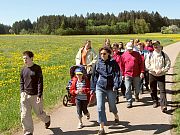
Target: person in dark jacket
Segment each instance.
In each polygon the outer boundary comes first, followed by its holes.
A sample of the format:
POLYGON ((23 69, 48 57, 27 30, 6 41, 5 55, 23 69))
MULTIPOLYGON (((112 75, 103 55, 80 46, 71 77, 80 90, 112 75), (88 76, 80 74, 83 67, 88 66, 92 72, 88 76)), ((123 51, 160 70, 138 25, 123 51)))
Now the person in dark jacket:
POLYGON ((119 121, 118 113, 117 108, 115 103, 116 101, 116 97, 117 91, 120 85, 120 72, 119 67, 115 60, 114 61, 111 57, 111 50, 109 47, 105 46, 106 47, 102 47, 99 51, 99 55, 100 55, 99 59, 96 64, 95 67, 92 77, 91 84, 91 88, 92 92, 96 92, 97 105, 98 117, 98 121, 100 125, 100 128, 98 134, 100 135, 105 134, 104 127, 104 125, 107 121, 105 110, 105 106, 106 96, 109 104, 110 113, 111 111, 114 115, 115 121, 115 123, 118 123, 119 121))
POLYGON ((27 51, 23 52, 23 59, 25 66, 22 68, 20 76, 20 81, 21 99, 21 120, 24 132, 24 135, 32 135, 34 130, 32 116, 31 112, 32 108, 37 116, 45 123, 45 128, 48 128, 50 125, 50 116, 46 115, 46 114, 43 110, 43 102, 42 98, 43 92, 43 78, 42 71, 40 66, 34 63, 33 64, 33 60, 34 54, 30 51, 27 51))

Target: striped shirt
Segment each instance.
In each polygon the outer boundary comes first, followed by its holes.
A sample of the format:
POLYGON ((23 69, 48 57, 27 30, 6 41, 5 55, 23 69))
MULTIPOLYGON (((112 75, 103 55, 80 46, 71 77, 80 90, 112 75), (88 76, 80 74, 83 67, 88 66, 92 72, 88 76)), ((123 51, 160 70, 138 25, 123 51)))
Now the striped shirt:
MULTIPOLYGON (((80 82, 78 81, 77 80, 76 86, 77 90, 79 90, 86 87, 85 80, 84 80, 80 82)), ((77 99, 82 100, 87 100, 87 95, 84 93, 78 93, 76 97, 77 99)))

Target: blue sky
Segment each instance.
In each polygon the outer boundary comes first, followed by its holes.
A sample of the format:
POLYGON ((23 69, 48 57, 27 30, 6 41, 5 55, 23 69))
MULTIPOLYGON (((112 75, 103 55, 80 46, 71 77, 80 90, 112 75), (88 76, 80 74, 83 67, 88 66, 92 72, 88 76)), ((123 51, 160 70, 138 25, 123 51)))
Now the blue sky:
POLYGON ((166 16, 171 19, 180 19, 180 13, 179 15, 180 10, 179 5, 180 7, 180 0, 88 0, 35 0, 2 0, 1 2, 0 13, 0 23, 2 23, 8 25, 12 25, 15 21, 19 21, 25 19, 25 20, 29 18, 32 22, 37 20, 37 18, 43 15, 61 15, 63 14, 67 16, 72 16, 76 13, 78 15, 82 14, 85 16, 87 12, 92 13, 92 12, 99 13, 113 13, 117 16, 119 12, 123 12, 125 10, 129 11, 132 10, 139 11, 145 10, 151 13, 153 11, 158 11, 162 16, 166 16))

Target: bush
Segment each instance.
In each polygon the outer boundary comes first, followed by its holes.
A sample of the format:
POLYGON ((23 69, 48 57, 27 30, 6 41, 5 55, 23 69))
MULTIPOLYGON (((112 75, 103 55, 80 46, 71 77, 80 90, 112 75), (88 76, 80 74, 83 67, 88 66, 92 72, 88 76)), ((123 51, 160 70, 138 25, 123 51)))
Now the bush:
POLYGON ((22 29, 19 34, 22 35, 29 34, 29 32, 27 30, 23 29, 22 29))
POLYGON ((180 28, 179 28, 175 25, 170 25, 172 26, 164 27, 166 26, 161 27, 161 33, 164 34, 176 34, 180 32, 180 28))

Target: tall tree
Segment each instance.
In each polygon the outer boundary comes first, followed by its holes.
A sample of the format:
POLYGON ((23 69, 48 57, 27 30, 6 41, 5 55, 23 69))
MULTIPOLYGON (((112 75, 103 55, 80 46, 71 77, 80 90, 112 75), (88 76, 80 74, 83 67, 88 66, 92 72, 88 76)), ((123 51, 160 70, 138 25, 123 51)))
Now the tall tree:
POLYGON ((133 31, 134 29, 134 33, 141 34, 145 34, 143 33, 149 32, 149 28, 148 25, 144 19, 136 19, 134 24, 133 31))

